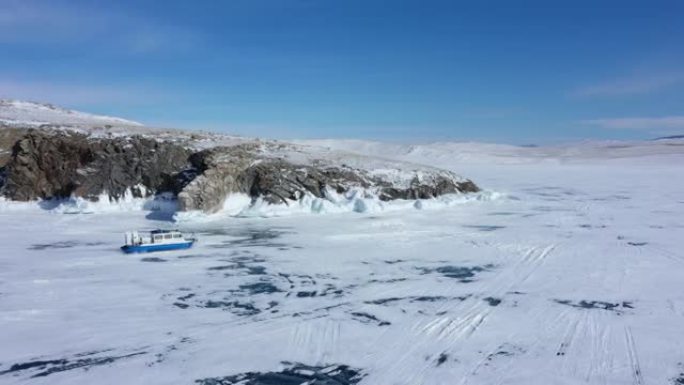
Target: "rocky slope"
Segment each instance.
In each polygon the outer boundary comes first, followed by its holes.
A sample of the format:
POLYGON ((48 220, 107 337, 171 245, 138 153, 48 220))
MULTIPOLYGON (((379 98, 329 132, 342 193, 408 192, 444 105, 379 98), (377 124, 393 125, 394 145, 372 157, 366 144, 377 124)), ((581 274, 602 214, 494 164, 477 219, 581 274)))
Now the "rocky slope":
POLYGON ((209 134, 187 134, 174 136, 167 131, 136 129, 135 134, 101 135, 96 131, 49 126, 0 126, 0 193, 8 199, 24 201, 77 196, 96 201, 104 194, 112 200, 118 199, 128 192, 139 198, 169 191, 177 196, 180 210, 218 211, 229 194, 239 193, 273 204, 290 204, 307 196, 334 199, 334 195, 354 191, 383 200, 431 198, 450 193, 476 192, 478 188, 473 182, 446 171, 418 165, 391 161, 313 146, 298 145, 275 141, 264 141, 209 134))

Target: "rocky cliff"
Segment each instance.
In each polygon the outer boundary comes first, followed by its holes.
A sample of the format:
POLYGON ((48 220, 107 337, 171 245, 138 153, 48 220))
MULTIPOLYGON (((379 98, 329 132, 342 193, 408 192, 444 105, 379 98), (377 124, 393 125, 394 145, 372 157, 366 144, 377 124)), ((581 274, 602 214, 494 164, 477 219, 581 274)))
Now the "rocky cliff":
POLYGON ((400 164, 382 164, 381 170, 363 166, 369 163, 369 159, 337 155, 333 157, 320 154, 310 154, 307 149, 279 142, 244 141, 231 145, 197 149, 190 143, 182 143, 137 135, 116 137, 95 137, 76 132, 30 129, 6 135, 8 141, 16 138, 6 162, 0 172, 0 190, 6 198, 23 201, 77 196, 94 200, 105 194, 115 200, 127 192, 140 197, 169 191, 177 196, 180 209, 212 212, 221 208, 226 197, 232 193, 241 193, 275 204, 290 204, 308 195, 321 198, 357 189, 383 200, 433 198, 444 194, 478 191, 478 187, 469 180, 461 178, 450 172, 426 167, 417 167, 400 164))
POLYGON ((254 149, 242 145, 233 147, 222 147, 206 150, 191 156, 194 169, 201 170, 199 174, 178 193, 179 204, 182 210, 201 210, 211 212, 220 208, 226 196, 230 193, 244 193, 272 204, 289 204, 298 200, 309 194, 318 198, 325 198, 332 192, 340 194, 356 188, 375 195, 381 200, 408 199, 427 199, 450 193, 467 192, 474 192, 479 190, 475 184, 446 171, 436 170, 430 172, 405 170, 402 178, 390 178, 383 174, 344 165, 330 165, 325 162, 315 162, 316 165, 299 164, 282 158, 270 158, 255 154, 254 149))
POLYGON ((80 133, 57 132, 53 133, 37 130, 29 130, 27 134, 21 138, 13 145, 10 158, 4 168, 5 176, 2 191, 5 196, 13 200, 23 201, 74 196, 96 199, 105 192, 113 199, 121 197, 127 190, 140 197, 149 195, 165 189, 171 184, 176 174, 188 165, 189 151, 180 146, 137 136, 128 138, 94 139, 80 133))

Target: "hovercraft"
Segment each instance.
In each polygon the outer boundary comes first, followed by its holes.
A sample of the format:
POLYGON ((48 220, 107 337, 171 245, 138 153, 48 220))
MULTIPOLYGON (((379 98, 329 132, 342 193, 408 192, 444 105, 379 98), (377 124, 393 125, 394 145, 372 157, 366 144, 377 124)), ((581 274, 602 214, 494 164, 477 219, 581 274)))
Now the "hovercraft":
POLYGON ((120 248, 124 253, 139 253, 185 249, 190 248, 196 242, 196 238, 187 237, 177 230, 165 230, 158 229, 149 232, 148 236, 142 236, 137 232, 129 232, 125 233, 125 245, 120 248))

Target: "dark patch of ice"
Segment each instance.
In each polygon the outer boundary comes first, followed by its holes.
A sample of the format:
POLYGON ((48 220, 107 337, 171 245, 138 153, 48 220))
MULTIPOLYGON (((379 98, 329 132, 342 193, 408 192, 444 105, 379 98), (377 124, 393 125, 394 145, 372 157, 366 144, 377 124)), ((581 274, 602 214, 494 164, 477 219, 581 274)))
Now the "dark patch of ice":
POLYGON ((475 229, 479 231, 485 232, 489 232, 498 230, 506 228, 504 227, 506 226, 490 225, 464 225, 461 227, 475 229))
MULTIPOLYGON (((671 379, 672 384, 677 385, 684 385, 684 372, 680 372, 678 376, 674 378, 671 379)), ((678 363, 678 367, 679 367, 681 371, 684 367, 684 363, 678 363)))
MULTIPOLYGON (((192 292, 179 296, 178 296, 173 304, 175 306, 181 309, 186 309, 191 306, 205 308, 224 308, 230 310, 239 315, 249 315, 254 311, 248 307, 252 304, 243 304, 236 301, 230 301, 228 297, 224 297, 219 300, 197 299, 197 294, 192 292), (194 298, 196 298, 192 301, 189 301, 194 298)), ((244 289, 248 294, 246 295, 252 295, 251 290, 258 291, 265 288, 257 286, 252 286, 248 284, 244 289)), ((234 291, 227 291, 230 292, 240 292, 240 290, 236 290, 234 291)), ((184 290, 183 288, 178 291, 186 291, 190 289, 184 290)))
POLYGON ((187 337, 182 337, 175 343, 168 345, 164 347, 163 351, 154 355, 155 359, 153 362, 148 362, 146 366, 150 367, 160 363, 164 362, 169 355, 173 352, 179 350, 177 345, 190 343, 195 342, 191 338, 187 337))
POLYGON ((145 351, 138 352, 117 356, 89 357, 99 352, 88 352, 73 356, 76 357, 88 357, 90 358, 66 358, 46 360, 37 360, 21 363, 12 364, 7 370, 0 371, 0 376, 11 374, 16 374, 27 371, 31 373, 31 378, 44 377, 51 374, 76 369, 82 369, 87 370, 95 366, 104 365, 112 363, 119 360, 145 354, 145 351))
POLYGON ((291 275, 300 279, 300 284, 305 285, 316 285, 316 280, 311 276, 303 274, 299 274, 297 275, 291 275))
POLYGON ((492 360, 494 357, 499 356, 506 356, 504 357, 512 356, 513 354, 513 353, 506 351, 497 351, 497 352, 490 354, 487 358, 487 360, 492 360))
POLYGON ((216 227, 197 229, 196 232, 201 235, 208 236, 226 236, 252 238, 258 239, 265 238, 271 239, 279 236, 283 234, 292 233, 292 227, 280 226, 270 226, 266 228, 262 227, 244 227, 228 227, 220 228, 216 227))
POLYGON ((195 296, 197 294, 193 293, 189 293, 189 294, 182 296, 178 297, 177 299, 181 301, 185 301, 195 296))
POLYGON ((102 349, 104 350, 100 350, 85 352, 74 354, 74 357, 83 357, 90 356, 103 353, 109 352, 115 350, 113 349, 102 349))
POLYGON ((574 302, 570 300, 563 300, 555 299, 554 302, 565 305, 577 308, 588 309, 599 309, 611 311, 615 311, 619 313, 623 309, 634 309, 632 302, 628 301, 616 302, 615 303, 602 301, 592 301, 582 300, 578 302, 574 302))
POLYGON ((489 305, 494 307, 499 305, 502 301, 501 299, 493 297, 487 297, 483 299, 483 300, 487 302, 489 305))
POLYGON ((517 354, 523 353, 526 351, 520 347, 508 343, 504 343, 498 347, 496 351, 486 356, 486 361, 488 362, 484 365, 488 365, 494 361, 499 358, 506 357, 511 357, 517 354))
POLYGON ((239 285, 239 290, 246 292, 251 295, 258 294, 268 294, 278 292, 283 292, 278 287, 269 282, 257 282, 255 283, 239 285))
POLYGON ((365 303, 370 304, 383 305, 388 303, 403 300, 407 298, 395 297, 389 297, 391 298, 386 298, 374 300, 365 301, 365 303))
POLYGON ((142 262, 167 262, 167 260, 161 258, 155 257, 146 257, 141 259, 142 262))
POLYGON ((253 264, 265 262, 265 259, 254 255, 241 255, 226 259, 222 259, 222 261, 230 262, 230 264, 209 267, 207 270, 212 271, 238 270, 247 275, 266 275, 266 268, 263 266, 253 264))
POLYGON ((232 264, 234 265, 224 265, 209 267, 208 270, 213 271, 215 271, 230 270, 238 268, 238 265, 232 264))
POLYGON ((396 297, 383 298, 374 300, 370 300, 363 302, 367 304, 381 305, 385 305, 389 303, 400 301, 419 302, 433 302, 453 300, 457 300, 462 301, 468 298, 469 295, 465 296, 456 297, 434 296, 418 296, 396 297))
POLYGON ((247 274, 252 275, 265 275, 266 273, 266 268, 262 266, 248 266, 246 269, 247 274))
POLYGON ((596 225, 586 224, 582 224, 577 227, 588 229, 602 229, 608 227, 605 225, 596 225))
POLYGON ((213 300, 209 300, 204 302, 202 306, 206 308, 219 308, 223 310, 228 310, 237 315, 244 316, 250 316, 258 314, 262 311, 255 307, 253 303, 249 302, 230 301, 226 300, 221 301, 213 300))
POLYGON ((394 260, 385 260, 384 262, 387 264, 393 264, 405 262, 406 261, 401 259, 398 259, 394 260))
POLYGON ((320 296, 324 296, 333 295, 336 297, 340 297, 344 294, 344 290, 343 289, 339 289, 333 285, 329 284, 326 284, 326 287, 320 295, 320 296))
POLYGON ((290 363, 284 362, 290 367, 281 371, 260 373, 261 372, 248 372, 229 376, 200 379, 195 381, 196 384, 203 385, 297 385, 303 384, 320 385, 354 385, 361 381, 364 375, 359 369, 353 369, 346 365, 314 366, 305 365, 300 363, 290 363))
POLYGON ((436 366, 439 366, 446 362, 448 358, 448 354, 447 354, 443 352, 443 353, 440 354, 436 361, 436 366))
MULTIPOLYGON (((418 296, 416 297, 411 297, 411 301, 426 302, 431 302, 442 301, 447 300, 447 297, 441 296, 418 296)), ((463 297, 455 297, 453 298, 461 299, 463 297)))
POLYGON ((351 312, 351 315, 356 319, 363 323, 366 323, 375 322, 380 326, 387 326, 392 324, 388 321, 384 321, 379 319, 373 315, 363 312, 351 312))
POLYGON ((78 246, 97 246, 106 244, 101 242, 90 242, 68 241, 61 241, 59 242, 43 244, 33 244, 27 249, 32 250, 60 249, 77 247, 78 246))
POLYGON ((627 242, 628 245, 632 246, 641 247, 639 246, 644 246, 648 244, 647 242, 627 242))
POLYGON ((239 239, 222 241, 222 243, 210 245, 214 248, 251 247, 262 247, 289 248, 290 245, 283 243, 273 241, 290 231, 271 228, 249 228, 247 229, 219 229, 202 232, 199 234, 212 235, 226 235, 236 237, 239 239))
POLYGON ((472 278, 474 278, 477 273, 483 272, 491 269, 495 266, 491 264, 486 264, 488 265, 480 266, 467 267, 461 266, 442 266, 435 268, 421 268, 423 274, 431 273, 436 272, 441 274, 446 277, 460 280, 460 281, 465 283, 472 282, 472 278))
POLYGON ((404 281, 408 280, 408 278, 395 278, 391 279, 382 280, 374 279, 367 282, 369 283, 392 283, 404 281))

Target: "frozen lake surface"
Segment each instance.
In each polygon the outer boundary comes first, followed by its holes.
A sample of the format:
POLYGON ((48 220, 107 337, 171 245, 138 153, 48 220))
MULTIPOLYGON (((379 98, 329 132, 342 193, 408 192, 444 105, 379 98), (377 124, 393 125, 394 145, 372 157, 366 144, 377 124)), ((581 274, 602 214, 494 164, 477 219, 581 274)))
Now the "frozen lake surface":
MULTIPOLYGON (((478 157, 439 147, 386 150, 389 157, 445 167, 472 179, 489 192, 456 204, 431 203, 394 210, 256 218, 209 217, 173 223, 146 211, 100 212, 70 215, 7 202, 0 211, 0 384, 302 384, 581 384, 684 384, 684 254, 681 243, 684 232, 684 148, 652 144, 615 157, 583 152, 571 159, 530 149, 534 154, 478 157), (126 230, 174 226, 196 233, 201 241, 190 250, 126 256, 118 250, 126 230)), ((374 151, 373 145, 358 150, 374 151)))

